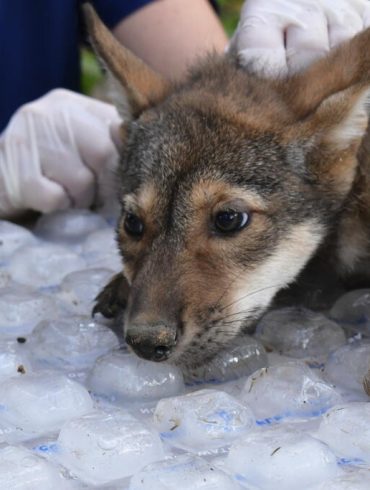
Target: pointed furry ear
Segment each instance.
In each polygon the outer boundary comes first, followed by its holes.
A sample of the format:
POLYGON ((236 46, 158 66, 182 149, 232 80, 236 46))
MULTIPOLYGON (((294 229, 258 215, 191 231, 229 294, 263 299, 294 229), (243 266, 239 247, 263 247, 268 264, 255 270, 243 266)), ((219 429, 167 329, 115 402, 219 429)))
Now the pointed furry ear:
MULTIPOLYGON (((360 89, 349 89, 331 97, 326 102, 322 110, 326 112, 334 112, 337 119, 336 124, 331 117, 331 127, 327 133, 326 138, 326 143, 336 150, 345 150, 349 148, 353 145, 357 149, 367 130, 369 118, 369 113, 368 115, 370 88, 360 89)), ((318 112, 321 112, 319 108, 318 112)))
POLYGON ((334 192, 339 195, 345 196, 351 188, 359 162, 358 157, 361 144, 366 140, 369 120, 367 108, 367 101, 370 93, 370 89, 361 84, 341 91, 328 97, 318 106, 314 112, 294 125, 295 139, 308 142, 305 152, 305 162, 304 166, 315 180, 327 185, 334 192))
POLYGON ((358 164, 358 154, 367 131, 369 118, 368 109, 368 100, 370 92, 370 29, 367 29, 333 51, 326 57, 314 63, 306 70, 291 77, 276 81, 278 89, 293 114, 292 135, 295 140, 309 142, 305 155, 305 168, 315 180, 327 185, 331 192, 340 193, 343 197, 348 193, 352 186, 358 164))
POLYGON ((314 113, 308 116, 303 123, 307 132, 312 135, 318 144, 325 145, 332 152, 348 150, 352 149, 356 152, 359 145, 366 132, 369 119, 368 109, 369 103, 370 87, 354 86, 326 98, 319 106, 314 113))
POLYGON ((313 112, 329 97, 356 85, 363 88, 370 87, 370 27, 350 40, 340 45, 325 57, 312 64, 306 70, 279 82, 280 88, 287 103, 294 111, 299 119, 303 119, 313 112))
POLYGON ((119 43, 101 21, 91 4, 87 3, 82 6, 89 36, 93 47, 97 55, 102 61, 104 65, 120 87, 122 94, 121 100, 117 103, 121 114, 125 120, 138 117, 142 111, 160 102, 167 94, 169 87, 169 83, 126 48, 119 43))
POLYGON ((366 131, 368 123, 368 102, 370 91, 370 28, 341 45, 324 58, 312 64, 309 68, 302 72, 277 82, 284 99, 295 115, 297 130, 302 132, 309 138, 313 137, 316 145, 320 145, 327 150, 334 152, 349 150, 356 151, 366 131))

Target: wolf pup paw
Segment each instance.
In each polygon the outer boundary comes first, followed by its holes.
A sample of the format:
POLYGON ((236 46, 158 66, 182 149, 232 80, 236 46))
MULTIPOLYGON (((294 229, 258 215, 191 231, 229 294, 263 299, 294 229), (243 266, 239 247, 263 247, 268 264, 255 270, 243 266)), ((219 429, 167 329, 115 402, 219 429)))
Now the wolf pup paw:
POLYGON ((120 273, 115 275, 99 294, 95 299, 96 303, 92 311, 92 317, 97 313, 101 313, 105 318, 116 318, 125 309, 129 292, 129 285, 125 277, 120 273))

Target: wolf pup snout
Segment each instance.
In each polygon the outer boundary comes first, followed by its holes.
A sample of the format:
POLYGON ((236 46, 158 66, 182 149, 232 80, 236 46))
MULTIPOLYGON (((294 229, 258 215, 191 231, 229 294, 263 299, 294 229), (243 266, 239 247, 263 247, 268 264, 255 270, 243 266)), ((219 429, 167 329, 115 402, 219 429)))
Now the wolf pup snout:
POLYGON ((166 324, 161 322, 159 323, 132 323, 127 327, 125 337, 127 344, 131 346, 135 353, 142 358, 153 361, 160 361, 167 360, 175 347, 178 335, 176 326, 166 324))
MULTIPOLYGON (((126 340, 137 354, 148 359, 173 362, 183 367, 196 366, 206 362, 245 332, 268 307, 278 292, 289 285, 314 264, 328 264, 343 277, 368 270, 363 265, 370 252, 370 151, 366 137, 368 122, 367 101, 370 90, 370 30, 365 31, 301 73, 284 79, 264 79, 243 69, 232 55, 212 55, 197 64, 182 83, 171 84, 118 43, 100 21, 91 7, 86 6, 85 13, 92 44, 113 78, 121 95, 118 106, 123 119, 118 181, 121 213, 117 226, 117 241, 123 260, 123 272, 115 276, 98 297, 95 310, 112 317, 122 313, 126 340)), ((320 266, 316 278, 323 276, 320 266)))

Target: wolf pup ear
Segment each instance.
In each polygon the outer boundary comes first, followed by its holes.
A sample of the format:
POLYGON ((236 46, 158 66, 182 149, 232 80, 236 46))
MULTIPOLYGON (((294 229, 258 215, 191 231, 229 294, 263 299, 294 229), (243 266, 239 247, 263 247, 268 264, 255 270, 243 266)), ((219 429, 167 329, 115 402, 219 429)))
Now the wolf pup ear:
POLYGON ((365 134, 368 122, 367 102, 370 91, 370 29, 367 29, 333 51, 326 57, 313 64, 305 71, 292 77, 288 80, 283 89, 286 102, 294 111, 298 120, 304 124, 308 132, 321 134, 327 143, 333 145, 333 149, 343 150, 350 147, 355 141, 359 142, 365 134))
POLYGON ((98 16, 91 4, 85 3, 83 7, 84 16, 91 43, 96 53, 118 86, 120 94, 117 102, 118 110, 125 121, 137 118, 145 109, 160 102, 167 94, 169 87, 169 83, 130 51, 119 43, 103 23, 98 16))
POLYGON ((306 70, 285 80, 277 81, 286 104, 294 113, 294 122, 292 126, 293 140, 309 142, 307 149, 306 165, 315 177, 328 185, 336 192, 345 195, 351 187, 358 163, 358 152, 368 130, 368 100, 370 93, 370 29, 367 29, 349 41, 341 45, 326 57, 314 63, 306 70))

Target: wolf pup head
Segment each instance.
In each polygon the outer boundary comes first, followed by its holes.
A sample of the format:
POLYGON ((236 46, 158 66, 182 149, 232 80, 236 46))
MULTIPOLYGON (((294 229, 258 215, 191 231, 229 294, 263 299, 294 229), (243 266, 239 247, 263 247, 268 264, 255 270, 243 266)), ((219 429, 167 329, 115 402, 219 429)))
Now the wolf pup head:
POLYGON ((171 84, 119 44, 100 21, 91 6, 86 6, 85 14, 93 46, 117 84, 122 95, 118 105, 123 118, 119 182, 122 211, 117 228, 118 245, 123 258, 123 272, 114 278, 98 298, 97 310, 112 316, 120 306, 124 309, 124 331, 127 342, 138 355, 146 359, 171 362, 190 367, 206 362, 249 326, 266 309, 277 292, 291 283, 315 252, 329 231, 352 186, 358 165, 356 155, 368 121, 365 105, 370 83, 370 30, 364 32, 300 74, 282 79, 268 80, 243 70, 232 55, 211 55, 193 67, 182 83, 171 84))

